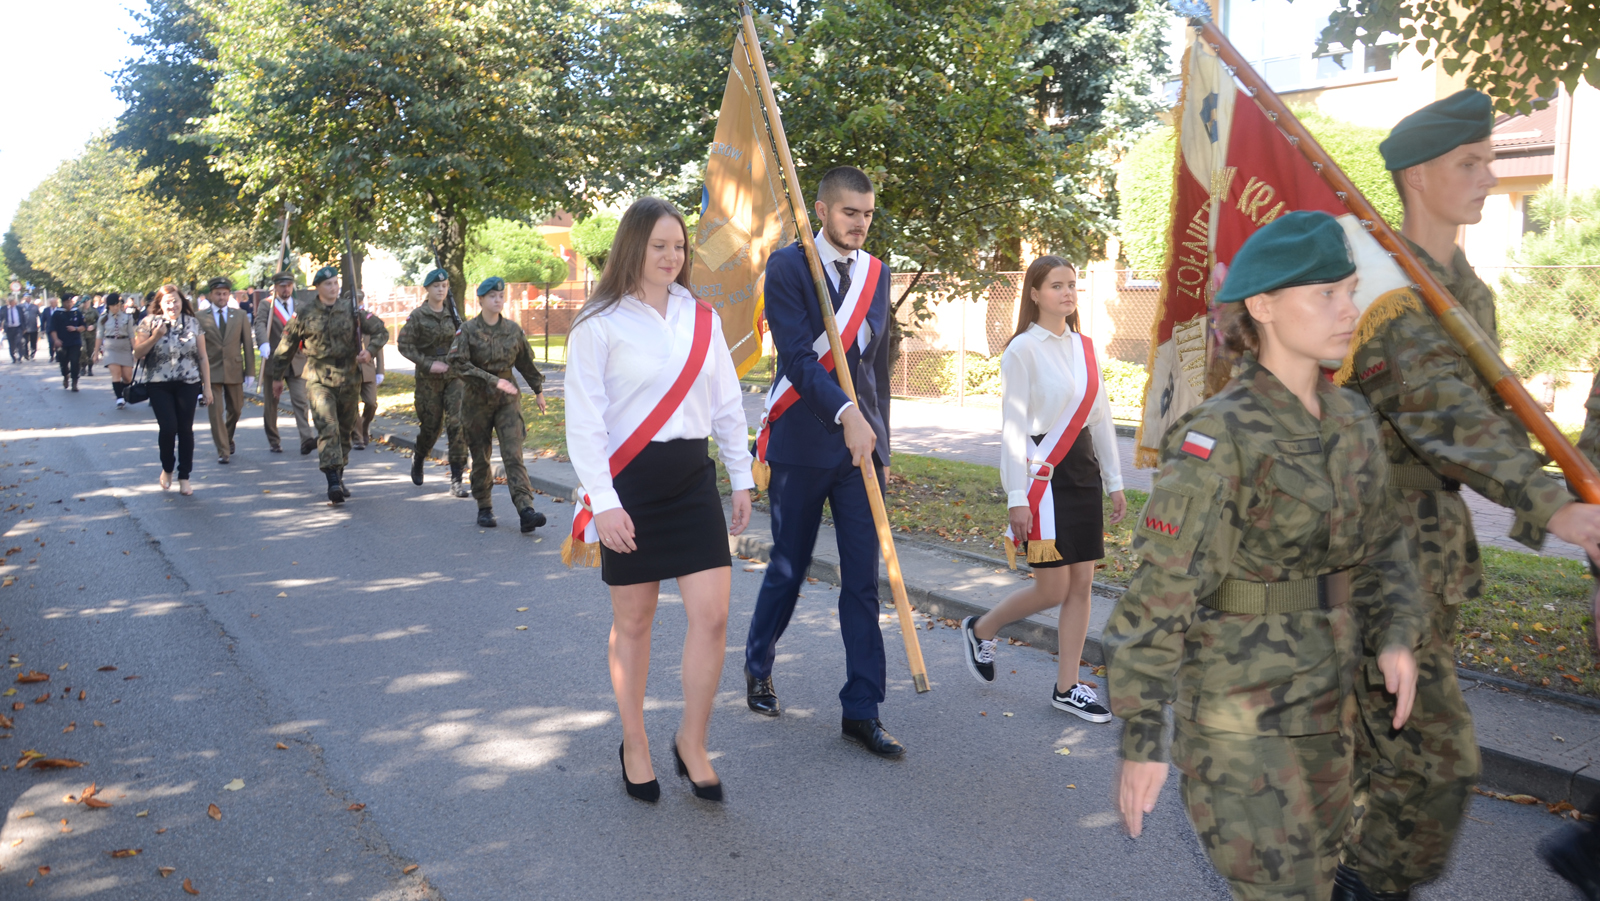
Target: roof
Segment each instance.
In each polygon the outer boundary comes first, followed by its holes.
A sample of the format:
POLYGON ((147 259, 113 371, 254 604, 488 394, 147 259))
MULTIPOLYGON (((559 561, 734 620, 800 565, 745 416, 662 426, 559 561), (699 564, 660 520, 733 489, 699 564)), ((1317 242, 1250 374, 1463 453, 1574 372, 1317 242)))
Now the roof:
POLYGON ((1557 119, 1557 112, 1553 104, 1526 115, 1501 116, 1493 127, 1493 143, 1497 151, 1515 150, 1527 150, 1542 146, 1554 147, 1557 119))

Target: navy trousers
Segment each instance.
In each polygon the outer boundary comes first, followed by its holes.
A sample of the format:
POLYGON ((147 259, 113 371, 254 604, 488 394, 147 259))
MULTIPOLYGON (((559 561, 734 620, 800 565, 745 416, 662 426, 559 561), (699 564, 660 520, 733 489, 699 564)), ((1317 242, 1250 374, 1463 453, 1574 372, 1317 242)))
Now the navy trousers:
POLYGON ((772 463, 769 490, 774 548, 752 617, 746 648, 746 668, 757 678, 770 678, 778 642, 790 621, 812 557, 825 501, 830 506, 837 536, 842 576, 838 613, 846 655, 847 682, 839 694, 845 718, 874 719, 885 696, 886 670, 884 642, 879 624, 878 575, 878 540, 860 470, 847 462, 833 469, 772 463))

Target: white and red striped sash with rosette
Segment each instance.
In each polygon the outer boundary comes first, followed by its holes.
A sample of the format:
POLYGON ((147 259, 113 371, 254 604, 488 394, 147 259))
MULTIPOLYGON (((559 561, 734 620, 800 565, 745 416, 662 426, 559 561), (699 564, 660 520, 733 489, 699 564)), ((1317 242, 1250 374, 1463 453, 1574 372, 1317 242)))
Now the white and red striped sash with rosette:
MULTIPOLYGON (((1032 514, 1032 525, 1027 540, 1027 561, 1031 564, 1061 560, 1062 556, 1056 546, 1057 525, 1055 521, 1053 495, 1050 479, 1077 439, 1088 418, 1100 389, 1100 375, 1092 342, 1081 334, 1076 334, 1082 353, 1072 354, 1070 366, 1074 385, 1078 386, 1080 395, 1066 405, 1057 422, 1029 455, 1028 470, 1032 480, 1028 494, 1029 507, 1032 514)), ((1007 525, 1004 544, 1011 567, 1015 570, 1017 549, 1022 542, 1007 525)))
POLYGON ((272 311, 280 326, 286 326, 291 317, 286 311, 280 301, 274 299, 272 311))
MULTIPOLYGON (((856 343, 885 268, 882 262, 875 257, 862 253, 867 262, 866 273, 852 284, 836 313, 842 347, 847 350, 856 343)), ((770 468, 765 460, 772 425, 801 397, 787 377, 782 377, 770 387, 757 439, 751 472, 758 488, 765 490, 769 484, 770 468)), ((826 331, 814 339, 812 346, 823 368, 830 373, 836 368, 826 331)))
MULTIPOLYGON (((704 366, 714 329, 714 319, 711 307, 696 300, 694 331, 685 360, 676 378, 642 421, 630 431, 624 427, 617 432, 628 434, 610 453, 609 464, 611 474, 614 479, 650 442, 679 407, 704 366)), ((600 566, 600 549, 590 497, 585 493, 582 498, 581 506, 575 513, 570 533, 563 542, 562 561, 569 567, 578 561, 587 566, 600 566)), ((670 361, 664 371, 671 371, 670 361)))

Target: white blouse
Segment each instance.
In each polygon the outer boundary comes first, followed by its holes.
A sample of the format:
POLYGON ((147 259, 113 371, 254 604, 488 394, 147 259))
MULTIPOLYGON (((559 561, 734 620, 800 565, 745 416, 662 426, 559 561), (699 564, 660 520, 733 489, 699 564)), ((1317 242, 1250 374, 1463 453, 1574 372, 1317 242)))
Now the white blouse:
MULTIPOLYGON (((583 319, 568 335, 565 380, 567 452, 596 513, 621 506, 610 472, 610 454, 630 436, 622 432, 645 418, 680 372, 666 370, 675 360, 684 360, 693 338, 696 302, 686 289, 674 283, 669 290, 667 317, 629 294, 601 315, 583 319)), ((714 318, 712 342, 700 372, 683 400, 652 440, 715 438, 734 490, 753 488, 748 431, 737 373, 722 335, 720 318, 714 318)))
MULTIPOLYGON (((1072 397, 1081 389, 1073 384, 1073 362, 1082 359, 1083 350, 1079 335, 1068 330, 1058 337, 1036 323, 1007 346, 1001 362, 1003 392, 1002 411, 1001 479, 1009 507, 1027 506, 1031 478, 1027 461, 1035 449, 1031 436, 1047 434, 1055 425, 1072 397)), ((1123 490, 1115 428, 1102 381, 1084 428, 1090 431, 1101 470, 1103 489, 1107 493, 1123 490)))

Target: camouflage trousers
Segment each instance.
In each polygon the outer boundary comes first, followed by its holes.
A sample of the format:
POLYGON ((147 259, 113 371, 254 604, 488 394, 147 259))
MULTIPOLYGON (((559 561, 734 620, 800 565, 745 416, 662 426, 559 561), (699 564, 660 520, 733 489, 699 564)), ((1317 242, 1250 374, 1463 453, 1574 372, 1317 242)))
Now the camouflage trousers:
POLYGON ((1291 901, 1324 901, 1330 896, 1351 803, 1352 743, 1347 734, 1333 733, 1300 736, 1254 735, 1225 732, 1201 726, 1179 717, 1171 749, 1173 761, 1182 774, 1179 786, 1190 820, 1215 869, 1228 881, 1236 900, 1283 899, 1291 901))
POLYGON ((1407 724, 1397 733, 1391 727, 1395 701, 1384 691, 1384 680, 1372 655, 1363 659, 1356 694, 1361 716, 1355 731, 1355 808, 1343 862, 1360 873, 1371 890, 1395 893, 1441 875, 1460 824, 1472 786, 1477 782, 1481 764, 1470 712, 1459 688, 1454 667, 1453 645, 1457 607, 1432 601, 1430 628, 1417 655, 1419 667, 1416 701, 1407 724))
POLYGON ((442 431, 446 435, 449 463, 464 469, 469 459, 469 453, 460 425, 460 409, 464 386, 460 379, 417 378, 415 382, 414 409, 421 425, 415 445, 417 453, 424 457, 429 456, 442 431))
POLYGON ((486 392, 480 389, 465 391, 462 406, 462 425, 471 457, 470 485, 472 494, 480 509, 490 507, 493 482, 491 455, 491 441, 498 438, 507 484, 516 510, 534 507, 534 494, 523 458, 523 445, 526 429, 518 399, 507 396, 504 401, 485 397, 486 392))
POLYGON ((358 405, 360 393, 360 382, 355 382, 335 387, 308 380, 308 389, 312 421, 317 434, 318 460, 320 470, 327 471, 346 466, 351 446, 351 435, 358 427, 358 405))

